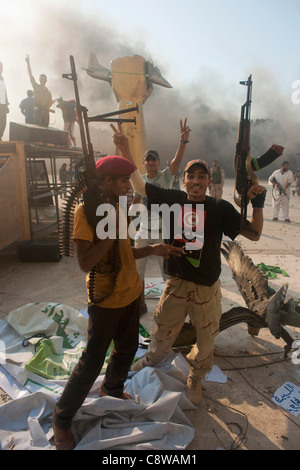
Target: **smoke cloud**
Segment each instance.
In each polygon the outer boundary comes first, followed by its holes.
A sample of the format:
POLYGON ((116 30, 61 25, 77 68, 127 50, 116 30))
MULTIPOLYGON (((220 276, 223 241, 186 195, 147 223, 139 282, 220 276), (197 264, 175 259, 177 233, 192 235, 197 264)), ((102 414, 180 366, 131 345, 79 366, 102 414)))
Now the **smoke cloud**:
MULTIPOLYGON (((23 122, 18 107, 20 102, 30 85, 25 62, 25 53, 30 54, 33 73, 37 80, 40 73, 45 73, 48 78, 48 86, 54 98, 73 99, 74 95, 72 82, 62 78, 62 74, 70 72, 69 56, 74 55, 78 74, 81 103, 88 108, 89 116, 118 110, 118 106, 109 83, 90 78, 82 68, 87 66, 90 52, 94 52, 103 66, 109 68, 111 60, 128 55, 140 54, 148 61, 151 53, 139 37, 131 38, 123 37, 121 31, 116 31, 97 15, 82 14, 73 6, 71 10, 64 5, 48 5, 45 12, 41 1, 34 6, 35 19, 23 38, 22 48, 14 58, 14 63, 4 63, 4 77, 7 70, 15 71, 15 79, 6 82, 9 94, 11 113, 8 119, 23 122)), ((237 83, 227 82, 215 71, 204 68, 200 72, 196 80, 179 88, 167 89, 155 86, 152 94, 144 106, 144 112, 148 147, 155 148, 160 154, 162 167, 174 156, 179 142, 179 119, 187 117, 192 131, 184 158, 183 165, 191 158, 204 158, 210 165, 214 157, 218 159, 228 177, 233 177, 233 159, 237 137, 240 108, 246 98, 246 90, 237 83)), ((267 177, 285 159, 289 160, 293 171, 299 164, 297 105, 291 110, 290 95, 292 90, 287 90, 285 97, 280 93, 273 77, 269 77, 266 70, 253 68, 248 72, 253 74, 253 103, 252 107, 253 123, 251 130, 251 151, 254 156, 260 156, 274 143, 282 145, 286 148, 284 155, 269 167, 261 171, 261 177, 267 177)), ((94 149, 108 154, 113 152, 112 133, 107 123, 93 123, 90 128, 94 149)), ((153 57, 154 65, 159 67, 164 77, 174 86, 165 64, 157 63, 153 57)), ((60 111, 56 108, 54 127, 63 127, 60 111)), ((15 39, 12 32, 11 43, 15 39)), ((239 77, 242 81, 248 77, 239 77)))

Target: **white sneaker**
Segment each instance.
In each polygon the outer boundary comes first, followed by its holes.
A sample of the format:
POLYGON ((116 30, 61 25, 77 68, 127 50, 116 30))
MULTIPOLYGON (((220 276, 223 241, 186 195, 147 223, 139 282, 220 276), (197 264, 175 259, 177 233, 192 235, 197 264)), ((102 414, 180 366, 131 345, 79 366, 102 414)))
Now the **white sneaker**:
POLYGON ((201 379, 196 377, 195 375, 189 375, 187 379, 187 396, 192 403, 197 407, 200 403, 202 395, 202 392, 201 379))

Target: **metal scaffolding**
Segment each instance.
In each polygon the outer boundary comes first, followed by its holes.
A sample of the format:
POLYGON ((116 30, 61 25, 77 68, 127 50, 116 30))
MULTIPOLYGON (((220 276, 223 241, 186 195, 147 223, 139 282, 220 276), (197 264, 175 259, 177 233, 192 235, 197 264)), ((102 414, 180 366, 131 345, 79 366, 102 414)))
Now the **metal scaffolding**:
MULTIPOLYGON (((33 238, 39 233, 49 231, 53 233, 58 231, 58 226, 60 217, 61 205, 67 192, 76 185, 77 176, 83 167, 83 156, 82 149, 78 148, 68 148, 49 144, 27 143, 24 145, 26 164, 28 199, 30 217, 31 237, 33 238), (69 178, 65 183, 59 180, 59 163, 67 163, 69 178)), ((95 160, 102 158, 106 155, 100 152, 95 152, 95 160)))

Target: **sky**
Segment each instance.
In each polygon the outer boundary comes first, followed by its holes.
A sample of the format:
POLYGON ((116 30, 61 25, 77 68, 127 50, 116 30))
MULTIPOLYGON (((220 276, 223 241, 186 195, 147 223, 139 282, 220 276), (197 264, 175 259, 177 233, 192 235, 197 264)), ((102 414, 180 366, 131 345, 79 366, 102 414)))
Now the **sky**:
MULTIPOLYGON (((68 80, 62 79, 62 73, 69 73, 69 55, 74 55, 80 81, 81 101, 93 115, 117 110, 117 103, 110 84, 90 78, 82 68, 87 66, 90 52, 94 52, 102 65, 109 68, 111 61, 119 57, 137 54, 153 62, 172 86, 172 90, 156 86, 144 107, 148 147, 159 150, 163 164, 175 154, 179 138, 179 119, 186 117, 192 129, 190 143, 183 160, 200 157, 210 162, 217 157, 231 173, 241 106, 245 100, 245 87, 238 84, 252 73, 253 87, 251 146, 253 155, 260 156, 273 142, 285 146, 284 156, 289 159, 294 167, 298 164, 300 151, 299 142, 300 100, 295 100, 295 83, 300 88, 299 32, 300 16, 300 0, 254 0, 246 2, 239 0, 151 0, 115 0, 111 2, 100 0, 1 0, 0 56, 10 103, 8 121, 24 122, 18 106, 30 87, 25 60, 26 54, 30 54, 33 73, 36 78, 43 72, 48 76, 48 86, 54 98, 62 96, 66 99, 73 99, 73 91, 68 80)), ((95 149, 111 154, 113 149, 110 129, 104 124, 92 125, 91 133, 95 149)), ((63 124, 60 111, 56 110, 55 115, 51 115, 51 126, 61 128, 63 124)), ((9 123, 3 137, 9 139, 9 123)))

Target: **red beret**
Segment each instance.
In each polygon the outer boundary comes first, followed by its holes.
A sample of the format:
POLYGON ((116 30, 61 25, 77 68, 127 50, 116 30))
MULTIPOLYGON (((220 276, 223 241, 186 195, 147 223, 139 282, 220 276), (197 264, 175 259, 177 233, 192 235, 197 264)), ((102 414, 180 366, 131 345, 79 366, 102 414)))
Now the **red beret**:
POLYGON ((112 155, 113 156, 108 156, 101 159, 96 162, 96 170, 99 175, 106 176, 129 176, 136 170, 136 166, 132 163, 126 159, 120 156, 116 156, 112 155))

